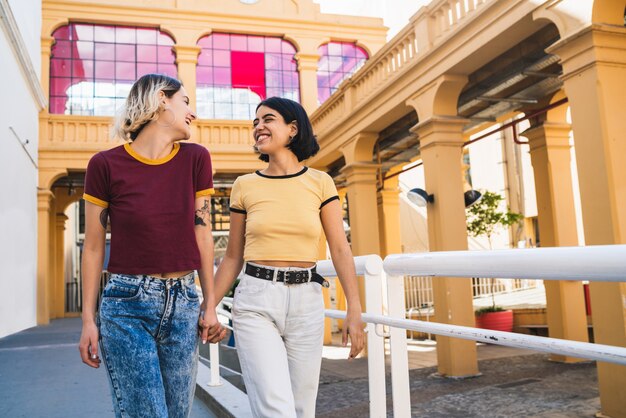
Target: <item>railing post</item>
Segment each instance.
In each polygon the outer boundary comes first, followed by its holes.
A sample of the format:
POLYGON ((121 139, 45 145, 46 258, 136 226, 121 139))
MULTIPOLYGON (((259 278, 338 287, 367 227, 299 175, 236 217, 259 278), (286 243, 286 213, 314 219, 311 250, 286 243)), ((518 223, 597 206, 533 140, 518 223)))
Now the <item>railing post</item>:
POLYGON ((218 386, 222 385, 220 377, 220 372, 219 349, 219 343, 210 343, 209 349, 210 353, 210 364, 211 378, 208 384, 210 386, 218 386))
MULTIPOLYGON (((385 359, 384 344, 384 339, 382 335, 377 335, 376 330, 376 325, 372 323, 367 323, 367 334, 368 360, 368 377, 370 404, 370 417, 375 418, 382 418, 387 416, 386 409, 385 359)), ((382 288, 384 277, 382 259, 376 255, 370 255, 365 264, 365 284, 366 310, 368 314, 382 315, 382 288)))
MULTIPOLYGON (((409 382, 408 359, 406 329, 394 327, 390 329, 390 346, 391 368, 392 392, 394 417, 399 418, 411 417, 409 382)), ((404 276, 387 276, 388 300, 388 306, 389 316, 393 318, 405 319, 405 309, 404 276)))

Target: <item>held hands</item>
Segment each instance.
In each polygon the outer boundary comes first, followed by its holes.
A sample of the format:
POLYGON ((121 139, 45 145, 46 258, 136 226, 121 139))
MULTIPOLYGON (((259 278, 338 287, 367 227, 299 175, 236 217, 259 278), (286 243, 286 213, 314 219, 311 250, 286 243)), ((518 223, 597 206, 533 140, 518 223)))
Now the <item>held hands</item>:
POLYGON ((349 309, 343 326, 342 345, 347 347, 348 337, 349 336, 351 344, 351 348, 349 356, 349 360, 354 358, 363 350, 365 340, 363 328, 364 325, 361 318, 361 314, 360 310, 351 310, 349 309))
POLYGON ((99 368, 101 361, 98 355, 98 346, 99 332, 97 326, 92 322, 85 322, 84 320, 83 324, 81 336, 79 344, 79 349, 82 361, 89 366, 95 368, 99 368))
POLYGON ((203 344, 204 344, 208 341, 211 343, 219 343, 226 335, 226 330, 218 320, 215 309, 208 307, 203 302, 201 309, 198 322, 199 328, 198 332, 203 344))

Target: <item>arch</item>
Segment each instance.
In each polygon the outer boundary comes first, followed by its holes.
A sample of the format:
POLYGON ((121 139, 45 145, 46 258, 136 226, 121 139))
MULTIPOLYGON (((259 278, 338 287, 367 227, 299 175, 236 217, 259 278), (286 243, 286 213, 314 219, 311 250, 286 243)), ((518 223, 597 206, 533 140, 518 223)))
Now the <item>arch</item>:
POLYGON ((592 23, 606 24, 624 26, 625 4, 623 0, 596 0, 593 2, 592 17, 592 23))
POLYGON ((51 190, 55 182, 63 177, 68 175, 67 169, 61 168, 55 169, 39 169, 39 190, 51 190))
MULTIPOLYGON (((567 114, 569 105, 562 105, 549 110, 546 114, 546 121, 549 122, 563 123, 567 123, 567 114)), ((559 90, 553 94, 549 101, 549 105, 567 97, 564 90, 559 90)))
POLYGON ((467 76, 463 75, 444 74, 434 81, 421 89, 414 95, 406 101, 406 104, 413 107, 417 113, 418 121, 425 121, 434 116, 457 116, 458 100, 461 92, 468 80, 467 76))
POLYGON ((63 26, 68 26, 70 22, 69 23, 69 19, 58 19, 53 21, 45 20, 42 23, 42 36, 48 36, 52 37, 54 32, 58 29, 63 26))

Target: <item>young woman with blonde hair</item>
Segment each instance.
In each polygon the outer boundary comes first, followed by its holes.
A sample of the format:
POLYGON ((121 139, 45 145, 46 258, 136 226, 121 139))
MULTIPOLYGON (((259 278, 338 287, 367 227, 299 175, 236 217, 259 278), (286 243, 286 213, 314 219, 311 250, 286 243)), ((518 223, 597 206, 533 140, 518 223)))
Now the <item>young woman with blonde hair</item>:
POLYGON ((178 80, 163 75, 149 74, 138 79, 131 89, 124 108, 117 121, 117 134, 130 142, 93 156, 88 165, 85 181, 85 237, 82 259, 83 291, 83 325, 79 348, 83 362, 92 367, 99 367, 102 355, 110 380, 116 417, 187 417, 193 400, 198 357, 198 340, 217 342, 226 335, 216 316, 213 287, 213 240, 210 227, 209 196, 213 191, 211 161, 208 151, 200 145, 179 142, 191 137, 190 123, 197 117, 190 108, 187 93, 178 80), (96 304, 105 250, 105 235, 109 218, 111 225, 111 250, 108 268, 110 278, 104 290, 97 319, 96 304), (204 298, 201 307, 194 282, 196 269, 204 298))

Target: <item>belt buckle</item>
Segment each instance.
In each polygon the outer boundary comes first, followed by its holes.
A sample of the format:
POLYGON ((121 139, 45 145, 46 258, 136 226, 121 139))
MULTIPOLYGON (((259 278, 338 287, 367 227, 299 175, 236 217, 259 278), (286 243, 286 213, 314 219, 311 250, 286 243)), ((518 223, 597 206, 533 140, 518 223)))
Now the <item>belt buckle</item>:
POLYGON ((286 271, 284 275, 284 283, 287 285, 305 283, 308 281, 308 277, 309 277, 306 271, 286 271))

